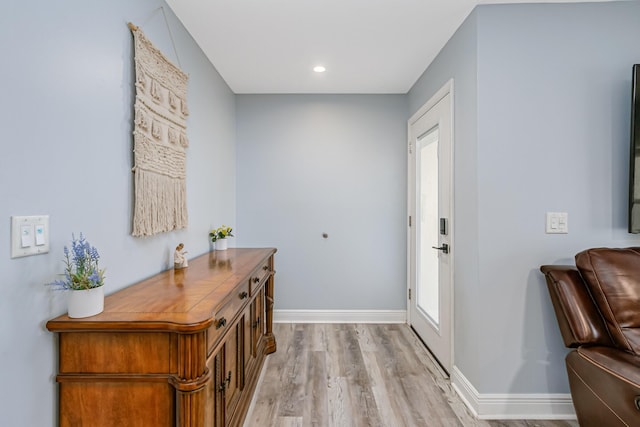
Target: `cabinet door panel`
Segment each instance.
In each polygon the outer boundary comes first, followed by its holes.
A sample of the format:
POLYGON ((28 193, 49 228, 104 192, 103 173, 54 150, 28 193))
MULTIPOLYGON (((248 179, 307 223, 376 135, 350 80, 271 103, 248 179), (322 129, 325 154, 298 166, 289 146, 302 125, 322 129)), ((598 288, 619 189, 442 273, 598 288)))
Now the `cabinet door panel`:
POLYGON ((222 361, 224 354, 224 348, 216 354, 211 355, 207 361, 207 367, 210 371, 212 376, 211 380, 207 384, 205 390, 205 419, 204 426, 224 427, 224 400, 223 398, 224 392, 221 388, 222 384, 222 361))
POLYGON ((239 355, 238 349, 240 348, 239 339, 241 336, 241 323, 237 323, 233 327, 225 341, 224 350, 224 361, 223 380, 226 385, 224 393, 225 403, 225 415, 226 423, 229 423, 239 397, 238 366, 242 361, 241 355, 239 355))
POLYGON ((264 333, 265 316, 264 313, 264 289, 261 289, 258 294, 252 305, 253 310, 252 315, 253 319, 252 320, 252 355, 257 358, 257 351, 258 345, 264 333))
POLYGON ((97 427, 107 427, 127 425, 134 426, 140 426, 151 425, 160 427, 164 426, 169 427, 174 425, 175 414, 174 405, 175 398, 173 389, 167 383, 153 382, 148 383, 140 382, 100 382, 96 383, 76 382, 67 382, 60 385, 60 427, 89 425, 97 427), (133 413, 138 414, 135 419, 130 418, 133 413))
POLYGON ((241 370, 242 374, 241 388, 244 389, 246 382, 246 378, 252 363, 252 331, 252 305, 248 305, 245 309, 242 319, 243 335, 242 340, 243 344, 242 347, 243 365, 241 370))

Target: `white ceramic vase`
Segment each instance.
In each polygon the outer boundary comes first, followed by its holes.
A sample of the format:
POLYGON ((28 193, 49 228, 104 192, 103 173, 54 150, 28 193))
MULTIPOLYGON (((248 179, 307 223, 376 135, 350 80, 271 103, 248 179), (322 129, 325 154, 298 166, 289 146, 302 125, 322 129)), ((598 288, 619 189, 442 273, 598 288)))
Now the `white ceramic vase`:
POLYGON ((218 250, 227 250, 227 242, 226 238, 221 238, 223 239, 217 239, 215 243, 215 249, 218 250))
POLYGON ((68 291, 68 316, 72 318, 80 318, 89 317, 101 313, 104 308, 104 286, 99 287, 86 290, 72 290, 68 291))

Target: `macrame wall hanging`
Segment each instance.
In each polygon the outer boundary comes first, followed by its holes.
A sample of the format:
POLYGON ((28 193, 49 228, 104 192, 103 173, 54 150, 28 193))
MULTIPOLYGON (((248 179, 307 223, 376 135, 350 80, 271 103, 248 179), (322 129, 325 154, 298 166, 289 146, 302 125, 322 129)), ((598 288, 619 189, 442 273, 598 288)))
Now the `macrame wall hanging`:
POLYGON ((188 143, 186 132, 186 119, 188 112, 186 101, 188 76, 171 62, 146 38, 141 30, 133 24, 128 24, 134 36, 135 70, 135 80, 136 94, 134 108, 134 206, 132 236, 149 236, 163 232, 186 228, 188 223, 186 196, 186 150, 188 143))

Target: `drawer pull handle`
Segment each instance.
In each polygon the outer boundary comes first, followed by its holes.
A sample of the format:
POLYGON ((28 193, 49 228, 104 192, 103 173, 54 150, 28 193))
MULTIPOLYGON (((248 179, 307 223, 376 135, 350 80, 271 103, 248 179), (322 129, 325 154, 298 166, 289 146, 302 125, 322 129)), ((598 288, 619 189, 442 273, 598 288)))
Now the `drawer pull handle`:
POLYGON ((260 280, 260 278, 258 277, 254 277, 253 280, 254 283, 258 283, 260 280))
POLYGON ((640 410, 640 396, 636 396, 634 400, 635 405, 638 410, 640 410))
POLYGON ((255 329, 258 328, 260 322, 260 318, 258 316, 257 318, 253 324, 253 328, 255 329))
POLYGON ((262 269, 266 271, 266 269, 267 271, 269 267, 266 265, 265 266, 264 265, 262 269))
POLYGON ((240 293, 239 296, 240 299, 244 299, 248 297, 248 293, 245 291, 244 291, 240 293))
POLYGON ((216 329, 218 329, 225 326, 226 324, 226 320, 223 316, 222 318, 220 318, 216 325, 216 329))

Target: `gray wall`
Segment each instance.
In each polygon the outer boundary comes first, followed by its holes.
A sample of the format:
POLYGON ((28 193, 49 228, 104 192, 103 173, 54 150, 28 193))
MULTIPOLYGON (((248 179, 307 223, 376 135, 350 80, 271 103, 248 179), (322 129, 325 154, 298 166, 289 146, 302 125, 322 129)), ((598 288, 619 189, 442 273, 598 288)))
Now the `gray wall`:
POLYGON ((209 250, 208 234, 209 226, 235 222, 235 97, 165 3, 157 0, 66 1, 11 1, 4 1, 0 18, 0 48, 3 60, 0 75, 2 82, 0 180, 0 217, 4 225, 0 230, 0 270, 2 274, 2 295, 0 303, 0 375, 5 383, 0 392, 1 425, 13 426, 56 426, 56 337, 44 329, 47 320, 67 311, 63 294, 42 286, 62 271, 62 247, 69 242, 72 232, 83 232, 100 251, 107 278, 107 294, 169 267, 175 244, 184 242, 191 257, 209 250), (191 221, 188 229, 144 239, 130 237, 132 201, 132 140, 133 66, 132 37, 126 23, 130 21, 142 27, 146 34, 174 63, 178 61, 169 35, 173 34, 182 69, 190 75, 188 99, 191 114, 188 120, 189 147, 187 161, 188 207, 191 221), (10 215, 50 214, 51 250, 49 254, 10 260, 10 215), (159 7, 164 6, 171 33, 159 7))
POLYGON ((480 393, 568 393, 563 359, 565 352, 539 267, 551 263, 573 263, 573 254, 588 247, 639 245, 640 237, 626 234, 626 222, 631 64, 640 62, 640 2, 609 3, 562 5, 498 5, 478 7, 475 12, 475 35, 471 16, 410 93, 411 113, 427 100, 436 88, 426 88, 428 82, 443 80, 441 75, 464 75, 467 66, 455 37, 464 37, 468 46, 476 44, 477 72, 475 94, 456 92, 456 218, 459 224, 478 222, 469 239, 457 228, 456 248, 470 244, 474 247, 456 255, 456 338, 455 363, 480 393), (545 235, 544 220, 547 211, 569 212, 569 235, 545 235), (466 198, 466 185, 475 186, 476 210, 464 211, 458 202, 466 198), (468 170, 459 163, 467 148, 476 156, 475 167, 468 170), (457 108, 474 109, 478 116, 465 115, 457 108), (465 105, 475 101, 476 108, 465 105))
POLYGON ((405 309, 406 269, 406 98, 402 95, 239 95, 237 99, 238 243, 243 246, 277 246, 277 285, 275 309, 371 310, 382 309, 405 309), (326 231, 328 239, 321 238, 326 231))

